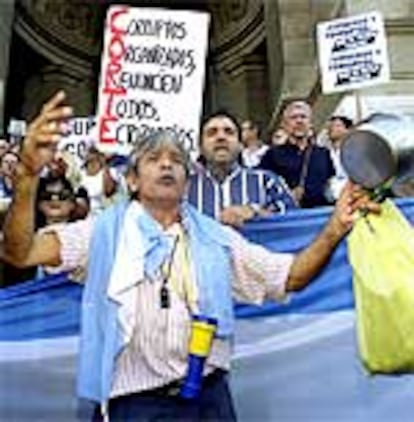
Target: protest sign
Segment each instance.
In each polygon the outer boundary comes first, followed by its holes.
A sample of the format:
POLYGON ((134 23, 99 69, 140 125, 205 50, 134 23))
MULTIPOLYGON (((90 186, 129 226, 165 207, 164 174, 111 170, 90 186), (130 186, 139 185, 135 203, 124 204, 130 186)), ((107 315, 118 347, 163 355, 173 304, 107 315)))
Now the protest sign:
POLYGON ((322 89, 323 93, 341 92, 370 86, 389 81, 390 75, 385 32, 383 19, 380 13, 376 12, 370 13, 319 23, 317 27, 319 62, 322 79, 322 89))
POLYGON ((26 128, 27 124, 26 121, 18 119, 12 118, 11 118, 7 129, 7 133, 9 136, 9 140, 12 146, 13 145, 19 145, 22 141, 26 133, 26 128))
POLYGON ((95 118, 91 116, 89 117, 76 117, 72 118, 67 121, 67 130, 62 136, 59 142, 59 150, 70 152, 73 156, 78 167, 81 168, 84 162, 88 148, 93 144, 95 140, 94 136, 95 134, 93 130, 96 124, 95 118))
POLYGON ((106 152, 128 153, 137 139, 163 129, 173 132, 193 154, 198 149, 198 136, 201 112, 208 36, 209 14, 201 12, 172 10, 153 8, 134 8, 126 6, 112 6, 107 13, 97 113, 97 144, 100 149, 106 152))

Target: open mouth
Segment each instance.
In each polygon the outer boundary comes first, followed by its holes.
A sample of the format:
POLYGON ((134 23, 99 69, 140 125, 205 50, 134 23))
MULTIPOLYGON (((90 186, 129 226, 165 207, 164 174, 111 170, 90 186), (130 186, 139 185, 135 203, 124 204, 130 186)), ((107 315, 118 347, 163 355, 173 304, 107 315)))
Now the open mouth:
POLYGON ((228 152, 229 150, 227 146, 223 145, 218 145, 220 146, 216 146, 214 149, 215 152, 228 152))
POLYGON ((164 175, 159 178, 159 183, 160 183, 164 185, 168 185, 175 184, 176 182, 176 180, 174 176, 169 174, 165 175, 164 175))

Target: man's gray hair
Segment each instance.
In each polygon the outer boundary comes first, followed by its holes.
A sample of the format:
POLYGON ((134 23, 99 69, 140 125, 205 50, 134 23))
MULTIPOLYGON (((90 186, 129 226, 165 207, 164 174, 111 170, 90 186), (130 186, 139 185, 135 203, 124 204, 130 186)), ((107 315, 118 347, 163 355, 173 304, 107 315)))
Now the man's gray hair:
POLYGON ((286 118, 288 114, 289 113, 294 109, 298 108, 306 111, 306 113, 310 116, 312 116, 312 109, 309 103, 308 103, 304 100, 296 99, 298 100, 292 100, 286 104, 285 108, 283 109, 282 116, 284 118, 286 118))
POLYGON ((129 157, 128 170, 129 171, 139 172, 139 162, 144 155, 152 151, 162 149, 166 147, 175 147, 180 153, 183 159, 184 166, 187 177, 190 172, 191 165, 190 156, 183 144, 175 134, 167 130, 159 130, 139 139, 135 145, 133 150, 129 157))

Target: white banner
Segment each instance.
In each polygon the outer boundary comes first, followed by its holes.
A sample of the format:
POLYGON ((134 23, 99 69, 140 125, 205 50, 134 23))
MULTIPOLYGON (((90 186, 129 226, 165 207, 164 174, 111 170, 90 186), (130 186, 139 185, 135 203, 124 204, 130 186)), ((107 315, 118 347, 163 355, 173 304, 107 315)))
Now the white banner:
POLYGON ((189 11, 176 11, 154 8, 132 8, 125 6, 112 6, 107 14, 98 103, 97 132, 98 145, 101 150, 108 152, 128 153, 135 142, 141 137, 162 129, 169 130, 177 135, 191 153, 198 149, 198 138, 204 82, 205 64, 208 42, 208 31, 209 17, 208 13, 189 11))
POLYGON ((322 80, 322 90, 324 94, 352 90, 390 81, 390 74, 385 31, 382 15, 376 11, 370 13, 319 23, 317 27, 319 62, 322 80))

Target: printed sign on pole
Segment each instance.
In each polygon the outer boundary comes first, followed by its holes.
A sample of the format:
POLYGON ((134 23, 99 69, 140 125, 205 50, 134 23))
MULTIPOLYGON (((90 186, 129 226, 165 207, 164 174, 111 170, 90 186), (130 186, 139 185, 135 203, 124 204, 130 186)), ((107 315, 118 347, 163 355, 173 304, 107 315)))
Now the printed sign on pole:
POLYGON ((383 19, 381 14, 377 12, 370 13, 319 23, 317 27, 319 62, 322 79, 322 90, 324 94, 352 90, 390 81, 390 75, 385 32, 383 19))
POLYGON ((126 6, 112 6, 107 13, 97 113, 97 145, 104 152, 127 154, 137 140, 159 130, 168 130, 175 134, 190 152, 194 153, 198 148, 198 137, 204 84, 205 60, 207 53, 209 14, 201 12, 172 10, 153 8, 134 8, 126 6))

